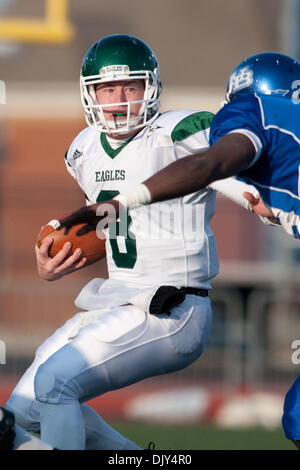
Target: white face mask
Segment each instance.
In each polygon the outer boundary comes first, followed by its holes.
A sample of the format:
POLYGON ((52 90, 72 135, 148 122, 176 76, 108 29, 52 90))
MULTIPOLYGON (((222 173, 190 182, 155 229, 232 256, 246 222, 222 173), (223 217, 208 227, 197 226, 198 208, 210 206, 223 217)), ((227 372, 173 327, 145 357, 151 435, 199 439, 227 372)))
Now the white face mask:
POLYGON ((160 103, 158 98, 161 90, 160 84, 157 79, 156 74, 151 71, 135 71, 128 74, 120 73, 106 74, 104 78, 102 75, 86 77, 81 76, 80 80, 81 98, 86 120, 88 125, 97 131, 112 134, 123 135, 150 124, 158 115, 160 111, 160 103), (111 81, 130 80, 135 80, 142 79, 145 81, 145 89, 143 99, 135 101, 120 103, 115 103, 108 105, 98 105, 94 85, 111 81), (103 111, 111 106, 119 106, 127 106, 127 113, 124 113, 124 120, 107 120, 103 111), (141 106, 137 116, 132 117, 130 108, 134 104, 140 104, 141 106))

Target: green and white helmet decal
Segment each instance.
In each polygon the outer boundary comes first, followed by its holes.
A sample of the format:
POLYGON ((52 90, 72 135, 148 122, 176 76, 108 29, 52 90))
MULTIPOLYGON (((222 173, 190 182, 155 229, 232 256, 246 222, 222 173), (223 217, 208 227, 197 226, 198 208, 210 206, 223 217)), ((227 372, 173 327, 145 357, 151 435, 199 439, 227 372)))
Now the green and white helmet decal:
POLYGON ((95 43, 88 51, 84 58, 81 71, 80 82, 81 98, 87 124, 97 131, 121 135, 143 127, 150 124, 158 115, 160 110, 159 96, 161 91, 161 86, 159 65, 155 54, 147 44, 134 36, 119 34, 107 36, 95 43), (101 83, 124 80, 134 80, 139 79, 145 80, 145 92, 142 100, 123 103, 114 103, 109 106, 127 105, 127 118, 116 124, 106 120, 103 109, 109 105, 99 105, 96 99, 95 86, 101 83), (138 116, 130 118, 130 110, 131 104, 142 104, 138 116))

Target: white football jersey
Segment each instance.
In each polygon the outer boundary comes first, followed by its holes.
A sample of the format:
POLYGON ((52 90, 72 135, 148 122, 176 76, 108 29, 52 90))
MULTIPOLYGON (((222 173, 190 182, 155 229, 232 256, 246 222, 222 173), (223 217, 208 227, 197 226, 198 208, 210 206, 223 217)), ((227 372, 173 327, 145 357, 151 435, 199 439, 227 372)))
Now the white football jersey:
MULTIPOLYGON (((147 286, 168 285, 210 288, 210 280, 218 274, 218 265, 215 238, 210 226, 210 221, 215 212, 215 192, 209 188, 181 198, 132 209, 113 226, 106 230, 106 240, 107 262, 110 279, 147 286)), ((108 200, 120 193, 126 193, 161 169, 178 159, 198 151, 208 146, 209 128, 213 117, 212 113, 189 110, 165 112, 151 125, 143 129, 131 139, 115 149, 110 146, 106 134, 98 132, 90 128, 86 128, 75 138, 66 155, 66 165, 71 175, 75 178, 86 197, 88 204, 108 200)))

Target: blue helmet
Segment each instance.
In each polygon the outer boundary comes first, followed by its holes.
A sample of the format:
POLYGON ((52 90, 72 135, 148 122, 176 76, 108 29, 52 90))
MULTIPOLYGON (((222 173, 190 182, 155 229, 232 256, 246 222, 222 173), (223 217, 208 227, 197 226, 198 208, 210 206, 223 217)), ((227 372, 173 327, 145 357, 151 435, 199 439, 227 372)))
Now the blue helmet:
POLYGON ((226 102, 230 102, 233 98, 244 96, 251 94, 264 95, 272 95, 281 96, 290 99, 296 103, 300 103, 300 63, 294 59, 283 54, 272 52, 266 52, 247 57, 234 70, 230 77, 227 85, 226 102))

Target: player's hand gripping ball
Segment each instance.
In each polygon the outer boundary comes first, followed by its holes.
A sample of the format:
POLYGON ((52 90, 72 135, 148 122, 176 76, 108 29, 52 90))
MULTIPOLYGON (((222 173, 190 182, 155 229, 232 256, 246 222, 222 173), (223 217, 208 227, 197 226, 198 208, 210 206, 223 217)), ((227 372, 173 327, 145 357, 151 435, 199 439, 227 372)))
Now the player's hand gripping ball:
POLYGON ((77 235, 78 230, 86 224, 80 224, 72 226, 66 235, 64 228, 58 230, 61 224, 58 219, 50 220, 47 225, 43 227, 37 238, 37 244, 39 248, 46 237, 50 237, 54 240, 49 249, 49 256, 52 258, 61 250, 66 242, 71 242, 72 246, 70 253, 71 256, 78 247, 82 250, 82 257, 87 257, 86 265, 91 264, 105 257, 106 256, 105 243, 105 236, 102 232, 98 232, 102 237, 101 239, 97 234, 96 230, 89 231, 89 232, 82 235, 77 235))

